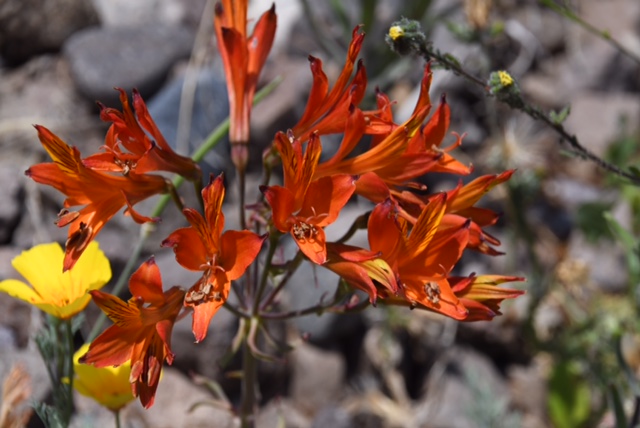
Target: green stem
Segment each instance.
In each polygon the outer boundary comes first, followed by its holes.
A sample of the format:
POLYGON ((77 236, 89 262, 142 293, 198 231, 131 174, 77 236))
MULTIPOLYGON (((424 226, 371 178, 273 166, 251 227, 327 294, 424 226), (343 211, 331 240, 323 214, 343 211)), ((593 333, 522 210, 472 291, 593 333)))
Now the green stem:
POLYGON ((562 16, 566 17, 582 27, 585 30, 601 38, 623 54, 638 64, 640 64, 640 58, 626 48, 615 39, 611 35, 608 31, 599 29, 581 18, 568 8, 555 3, 551 0, 540 0, 540 3, 562 16))
POLYGON ((120 414, 120 410, 116 410, 112 413, 114 413, 115 425, 116 428, 121 428, 121 421, 120 414))
POLYGON ((269 243, 268 252, 265 261, 265 265, 263 269, 261 277, 259 286, 254 297, 252 312, 253 315, 257 315, 260 305, 261 300, 268 281, 269 272, 271 268, 272 264, 272 260, 276 250, 280 234, 278 233, 273 233, 269 235, 269 243))
POLYGON ((70 421, 73 411, 73 394, 74 372, 74 339, 71 318, 63 321, 64 334, 65 338, 65 354, 62 356, 65 360, 65 367, 62 375, 68 379, 68 384, 66 384, 68 397, 67 406, 64 413, 66 421, 70 421))
POLYGON ((526 103, 521 96, 515 97, 509 97, 497 96, 491 93, 491 89, 485 82, 469 73, 465 70, 455 61, 429 46, 421 45, 418 50, 421 56, 427 61, 434 59, 446 69, 481 87, 487 96, 495 96, 500 101, 515 109, 522 111, 534 119, 542 121, 559 135, 562 139, 568 143, 573 152, 586 159, 591 161, 604 170, 625 178, 636 185, 640 185, 640 178, 617 167, 594 154, 582 145, 575 135, 570 134, 561 123, 554 122, 547 114, 545 114, 536 106, 526 103))
POLYGON ((292 261, 288 263, 286 272, 284 276, 279 283, 271 292, 261 307, 262 310, 266 310, 273 302, 279 293, 284 287, 293 275, 304 259, 303 253, 299 250, 296 255, 292 261))

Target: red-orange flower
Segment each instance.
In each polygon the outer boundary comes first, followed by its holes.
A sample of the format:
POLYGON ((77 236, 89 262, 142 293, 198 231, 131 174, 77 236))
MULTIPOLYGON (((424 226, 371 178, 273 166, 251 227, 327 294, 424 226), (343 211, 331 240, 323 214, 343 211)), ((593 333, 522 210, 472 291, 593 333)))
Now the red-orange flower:
POLYGON ((431 108, 429 91, 432 75, 429 64, 425 67, 419 97, 411 117, 402 125, 393 125, 388 98, 382 93, 377 94, 379 108, 377 112, 364 112, 352 105, 350 109, 344 111, 336 120, 343 124, 344 136, 339 148, 332 158, 318 166, 314 178, 339 173, 347 173, 361 176, 357 184, 356 193, 376 202, 380 202, 397 193, 395 189, 399 186, 420 187, 418 183, 412 182, 417 178, 432 171, 468 174, 471 170, 454 159, 448 152, 459 145, 461 141, 460 136, 454 145, 446 149, 440 148, 449 125, 449 112, 447 104, 443 102, 428 122, 420 129, 431 108), (356 156, 349 156, 365 134, 374 134, 370 150, 356 156))
POLYGON ((439 194, 424 209, 414 225, 409 229, 409 223, 396 215, 394 204, 389 200, 376 206, 371 214, 368 227, 371 251, 379 252, 397 274, 399 285, 399 291, 403 296, 405 301, 412 306, 421 306, 459 320, 466 319, 467 310, 452 290, 447 279, 448 275, 459 260, 467 244, 469 234, 468 227, 463 226, 455 230, 440 231, 438 228, 444 214, 446 203, 446 194, 439 194))
POLYGON ((229 136, 232 144, 245 144, 249 142, 251 108, 259 75, 269 53, 274 39, 277 22, 277 16, 275 12, 275 4, 260 17, 251 36, 247 38, 247 0, 223 0, 222 4, 217 3, 215 7, 214 23, 218 48, 222 59, 226 77, 230 109, 230 131, 229 136))
POLYGON ((202 341, 206 336, 209 324, 211 319, 228 298, 231 281, 239 279, 258 254, 266 236, 259 236, 249 231, 236 231, 232 230, 222 233, 224 226, 224 215, 221 210, 225 192, 222 176, 219 176, 202 190, 205 210, 204 217, 194 209, 185 208, 183 212, 191 226, 176 230, 162 242, 162 247, 173 247, 178 263, 187 269, 194 271, 202 271, 203 275, 190 289, 186 294, 184 304, 194 309, 192 328, 197 342, 202 341))
POLYGON ((524 281, 524 278, 512 276, 488 275, 476 276, 472 275, 468 277, 453 277, 449 278, 452 289, 456 296, 458 296, 463 304, 469 311, 469 315, 464 321, 492 320, 496 315, 501 315, 500 308, 501 302, 505 299, 515 298, 525 293, 523 290, 503 288, 496 286, 506 282, 524 281))
POLYGON ((59 214, 57 224, 60 228, 69 225, 69 229, 63 266, 64 271, 72 268, 86 247, 96 236, 104 225, 122 208, 126 207, 125 214, 129 214, 136 222, 141 223, 155 220, 137 213, 133 208, 135 204, 153 195, 167 192, 169 183, 161 176, 145 174, 116 175, 94 170, 84 165, 77 148, 69 146, 47 129, 41 126, 36 126, 41 143, 53 160, 53 163, 36 164, 24 172, 36 182, 52 186, 67 196, 64 202, 65 209, 59 214), (66 208, 84 205, 79 211, 70 211, 66 208))
POLYGON ((379 291, 384 299, 390 293, 395 294, 398 289, 395 274, 389 265, 379 254, 360 248, 348 245, 336 243, 326 243, 327 248, 328 258, 326 262, 323 266, 337 274, 345 280, 348 284, 365 292, 369 295, 369 301, 375 305, 379 291))
POLYGON ((323 177, 312 181, 321 152, 321 145, 318 135, 313 133, 303 154, 301 141, 290 136, 289 138, 282 133, 277 133, 274 143, 282 158, 284 174, 284 187, 280 186, 260 187, 271 207, 274 226, 283 233, 290 233, 303 253, 314 263, 323 264, 327 259, 326 240, 324 227, 334 222, 342 209, 354 192, 356 179, 348 173, 323 177))
POLYGON ((104 148, 106 152, 93 155, 83 160, 84 165, 93 169, 120 173, 124 175, 135 174, 143 174, 155 171, 167 171, 181 175, 192 181, 197 181, 201 179, 201 171, 197 164, 190 158, 175 153, 159 130, 149 113, 145 103, 137 90, 133 90, 133 104, 135 112, 131 109, 126 92, 118 88, 123 109, 123 112, 101 105, 101 117, 105 122, 113 122, 106 135, 104 148))
POLYGON ((140 266, 130 279, 129 286, 132 298, 126 302, 115 296, 95 290, 90 292, 94 301, 114 323, 91 343, 88 353, 81 357, 80 361, 97 367, 118 366, 131 360, 131 370, 130 379, 133 395, 140 398, 142 405, 147 408, 152 406, 160 377, 164 360, 172 364, 174 357, 171 347, 171 335, 173 326, 182 307, 185 292, 177 286, 163 292, 161 275, 153 257, 140 266))

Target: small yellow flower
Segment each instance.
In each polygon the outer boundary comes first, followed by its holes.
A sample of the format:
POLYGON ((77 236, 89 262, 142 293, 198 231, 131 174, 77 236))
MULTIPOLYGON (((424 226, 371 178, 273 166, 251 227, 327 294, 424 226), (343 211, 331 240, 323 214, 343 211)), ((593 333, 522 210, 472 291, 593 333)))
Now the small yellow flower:
POLYGON ((73 385, 76 390, 81 394, 91 398, 103 406, 113 411, 118 411, 134 399, 129 379, 131 370, 130 360, 117 367, 110 367, 98 368, 92 365, 84 364, 79 362, 80 357, 84 356, 89 350, 89 344, 87 343, 80 348, 74 355, 74 371, 75 375, 73 385))
POLYGON ((101 289, 111 279, 111 270, 109 261, 100 249, 97 242, 92 242, 87 248, 74 267, 66 272, 62 272, 64 252, 58 243, 41 244, 23 252, 12 260, 13 267, 26 279, 30 286, 19 280, 9 279, 0 282, 0 291, 33 305, 45 312, 61 319, 69 319, 83 310, 88 304, 91 298, 87 291, 101 289))
POLYGON ((507 71, 502 70, 497 72, 500 83, 503 87, 507 87, 513 84, 514 83, 514 79, 513 78, 507 71))
POLYGON ((399 25, 395 25, 395 26, 390 27, 388 35, 394 41, 395 41, 399 38, 404 36, 405 32, 403 28, 399 25))

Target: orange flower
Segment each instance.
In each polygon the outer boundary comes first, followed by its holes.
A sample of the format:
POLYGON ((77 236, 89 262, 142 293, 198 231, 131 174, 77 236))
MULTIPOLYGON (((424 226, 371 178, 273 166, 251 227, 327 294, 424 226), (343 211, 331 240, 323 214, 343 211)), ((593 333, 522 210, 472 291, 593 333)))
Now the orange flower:
POLYGON ((411 181, 429 172, 434 171, 467 174, 471 172, 446 152, 460 145, 461 138, 450 148, 443 150, 440 146, 448 128, 449 119, 448 106, 444 103, 421 130, 419 130, 431 109, 429 91, 432 75, 429 64, 425 68, 419 97, 411 117, 402 125, 393 125, 388 98, 383 94, 377 93, 379 111, 376 112, 363 112, 353 106, 342 114, 344 137, 338 150, 332 158, 318 166, 314 178, 339 173, 347 173, 361 176, 357 184, 356 193, 376 202, 380 202, 397 193, 394 189, 399 186, 422 187, 418 184, 411 181), (356 156, 348 157, 365 134, 374 134, 370 150, 356 156))
POLYGON ((368 226, 371 251, 379 252, 397 274, 400 291, 410 306, 421 306, 459 320, 466 319, 467 310, 452 290, 447 279, 449 273, 460 258, 467 244, 469 234, 468 227, 463 226, 455 230, 448 230, 444 233, 438 230, 446 205, 446 194, 441 193, 428 204, 409 232, 409 223, 396 215, 394 204, 389 200, 376 206, 371 214, 368 226))
POLYGON ((378 292, 381 291, 382 297, 386 297, 389 293, 396 294, 398 287, 394 272, 380 255, 364 249, 348 245, 335 243, 326 243, 328 256, 327 262, 322 266, 337 274, 345 280, 348 284, 365 292, 369 295, 370 302, 375 305, 378 296, 378 292))
POLYGON ((313 82, 305 110, 300 120, 292 129, 293 135, 305 142, 313 132, 318 132, 320 135, 343 132, 346 118, 350 105, 357 105, 363 99, 366 80, 365 70, 360 61, 354 79, 349 83, 356 61, 364 40, 364 33, 359 32, 361 26, 356 26, 353 31, 352 37, 344 67, 333 87, 330 91, 328 79, 322 68, 322 60, 309 55, 310 66, 313 77, 313 82))
POLYGON ((192 226, 176 230, 161 243, 162 247, 173 247, 178 263, 187 269, 194 271, 203 271, 203 276, 186 293, 184 305, 194 309, 192 329, 197 342, 202 341, 206 336, 210 320, 227 299, 230 291, 230 282, 241 277, 257 256, 266 236, 259 236, 249 231, 229 231, 222 233, 224 226, 224 215, 221 210, 225 192, 222 176, 218 177, 202 190, 205 209, 205 216, 190 208, 186 208, 182 211, 192 226))
POLYGON ((101 110, 100 116, 105 122, 113 122, 106 135, 104 148, 106 152, 93 155, 83 160, 84 165, 93 169, 120 173, 124 175, 135 174, 143 174, 155 171, 167 171, 181 175, 192 181, 199 181, 201 177, 201 171, 197 164, 190 158, 176 154, 166 141, 148 112, 146 105, 137 90, 133 90, 133 105, 136 113, 131 109, 126 92, 122 89, 116 88, 120 93, 120 99, 123 108, 122 112, 112 108, 108 108, 100 104, 101 110))
POLYGON ((525 293, 523 290, 511 289, 496 287, 502 283, 507 282, 524 281, 524 278, 511 276, 488 275, 476 276, 472 275, 468 277, 453 277, 449 278, 452 289, 456 296, 458 296, 463 304, 469 311, 469 315, 464 321, 492 320, 496 315, 501 315, 500 308, 501 302, 505 299, 515 298, 525 293))
POLYGON ((89 350, 79 361, 83 363, 92 364, 97 367, 119 366, 131 360, 131 373, 129 378, 134 396, 138 397, 145 408, 152 406, 162 369, 162 365, 165 360, 171 365, 174 357, 170 344, 172 329, 183 304, 185 291, 175 286, 163 293, 161 274, 153 258, 140 266, 130 279, 129 286, 132 298, 126 302, 115 296, 95 290, 90 292, 94 301, 114 323, 91 343, 89 350))
POLYGON ((327 261, 326 238, 323 228, 336 220, 341 210, 354 192, 356 179, 352 175, 343 174, 324 177, 312 181, 321 152, 321 144, 317 134, 312 134, 303 155, 301 141, 290 135, 288 139, 283 133, 277 133, 274 145, 281 155, 284 171, 284 187, 278 186, 260 187, 271 207, 274 225, 280 232, 290 233, 303 253, 314 263, 323 264, 327 261))
MULTIPOLYGON (((239 144, 246 145, 249 141, 251 108, 259 75, 269 53, 274 39, 277 22, 277 17, 274 4, 271 9, 263 14, 257 22, 251 37, 247 37, 246 31, 247 23, 247 0, 223 0, 222 4, 217 3, 215 7, 214 23, 218 48, 223 62, 227 83, 230 111, 230 140, 233 145, 239 144)), ((246 158, 238 159, 232 148, 232 158, 237 167, 239 162, 242 170, 246 165, 246 158)))
POLYGON ((47 129, 41 126, 36 126, 40 141, 53 160, 53 163, 36 164, 24 173, 38 183, 52 186, 67 196, 64 202, 64 209, 58 216, 57 227, 70 226, 66 243, 63 271, 71 269, 91 241, 96 237, 103 226, 122 208, 126 206, 125 214, 129 214, 138 224, 156 220, 137 213, 132 206, 153 195, 167 192, 169 183, 161 176, 144 174, 114 175, 94 170, 85 166, 80 157, 80 153, 77 148, 69 146, 47 129), (80 211, 69 211, 68 207, 84 205, 80 211))

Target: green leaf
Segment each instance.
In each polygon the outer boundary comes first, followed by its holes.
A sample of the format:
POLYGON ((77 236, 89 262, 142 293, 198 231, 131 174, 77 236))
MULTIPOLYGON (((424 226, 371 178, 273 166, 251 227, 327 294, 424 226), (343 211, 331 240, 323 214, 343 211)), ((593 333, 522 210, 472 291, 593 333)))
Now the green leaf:
POLYGON ((612 233, 606 222, 602 221, 603 217, 611 210, 613 204, 605 202, 592 202, 581 205, 576 214, 576 224, 590 242, 595 242, 603 238, 612 238, 612 233))
POLYGON ((555 428, 578 428, 584 426, 588 420, 590 415, 590 390, 588 384, 582 379, 574 365, 569 362, 564 361, 556 364, 549 380, 549 385, 548 406, 550 418, 555 428))
POLYGON ((571 107, 572 106, 568 105, 558 112, 552 110, 549 112, 549 116, 553 123, 557 125, 561 124, 566 120, 569 115, 571 110, 571 107))

